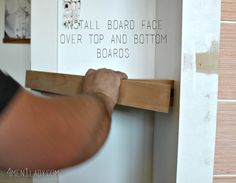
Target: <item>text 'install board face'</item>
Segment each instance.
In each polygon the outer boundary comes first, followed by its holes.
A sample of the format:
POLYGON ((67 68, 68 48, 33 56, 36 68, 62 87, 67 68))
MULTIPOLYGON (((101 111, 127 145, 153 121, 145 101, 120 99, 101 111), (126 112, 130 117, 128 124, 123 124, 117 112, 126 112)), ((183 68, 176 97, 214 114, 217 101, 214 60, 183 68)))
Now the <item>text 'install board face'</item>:
MULTIPOLYGON (((85 74, 89 68, 108 68, 125 72, 130 78, 153 79, 155 74, 155 48, 161 44, 167 44, 168 38, 165 32, 165 21, 156 18, 156 0, 119 0, 121 1, 109 0, 94 1, 90 0, 70 1, 59 0, 58 13, 59 18, 58 23, 58 72, 74 74, 85 74)), ((67 182, 102 183, 106 182, 113 183, 152 183, 153 131, 153 114, 145 111, 125 108, 117 108, 113 114, 111 132, 106 143, 100 152, 91 160, 82 165, 64 172, 59 178, 60 182, 67 182)))
POLYGON ((116 0, 108 1, 109 0, 95 1, 89 0, 85 1, 81 0, 76 5, 72 5, 66 1, 61 0, 59 4, 59 33, 58 37, 59 51, 59 61, 58 66, 60 72, 81 73, 85 73, 88 68, 101 68, 105 67, 126 72, 130 78, 153 78, 155 71, 155 47, 161 44, 166 44, 168 40, 165 30, 166 25, 164 21, 156 18, 156 0, 147 0, 114 1, 116 0))

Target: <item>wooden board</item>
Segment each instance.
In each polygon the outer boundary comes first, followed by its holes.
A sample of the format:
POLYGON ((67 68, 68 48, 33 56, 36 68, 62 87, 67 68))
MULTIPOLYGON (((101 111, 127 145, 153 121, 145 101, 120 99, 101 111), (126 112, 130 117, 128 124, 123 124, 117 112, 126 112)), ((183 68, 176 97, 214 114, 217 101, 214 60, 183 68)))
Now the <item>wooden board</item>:
MULTIPOLYGON (((138 108, 154 111, 167 113, 169 111, 169 107, 171 102, 171 88, 173 88, 173 81, 168 81, 161 80, 163 81, 153 80, 123 80, 120 89, 120 96, 118 102, 119 105, 121 105, 138 108)), ((81 92, 81 88, 83 76, 72 75, 53 73, 42 72, 32 71, 27 71, 26 76, 26 87, 36 90, 57 94, 66 95, 77 95, 81 92)))
POLYGON ((230 177, 223 176, 221 177, 219 176, 215 176, 214 179, 213 183, 236 183, 236 176, 232 177, 228 176, 230 177))
POLYGON ((236 24, 232 24, 222 23, 221 32, 221 36, 220 57, 220 63, 219 68, 220 66, 219 86, 219 99, 236 99, 236 48, 236 24))
POLYGON ((218 115, 217 132, 216 143, 215 164, 215 169, 214 174, 217 175, 225 175, 230 174, 228 175, 236 174, 236 111, 236 101, 235 103, 229 102, 219 102, 218 107, 218 115))
POLYGON ((31 43, 31 40, 29 39, 22 39, 8 38, 4 38, 3 41, 3 43, 31 43))
POLYGON ((234 0, 222 0, 222 15, 221 19, 224 21, 236 21, 236 1, 234 0))

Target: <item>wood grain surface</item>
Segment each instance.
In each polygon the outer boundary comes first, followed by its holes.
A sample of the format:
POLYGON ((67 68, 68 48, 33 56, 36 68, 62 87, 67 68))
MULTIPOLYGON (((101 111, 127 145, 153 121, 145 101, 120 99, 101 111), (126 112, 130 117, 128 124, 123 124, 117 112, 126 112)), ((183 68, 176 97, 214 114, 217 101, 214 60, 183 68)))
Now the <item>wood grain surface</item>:
MULTIPOLYGON (((156 80, 123 80, 120 89, 120 96, 118 102, 119 105, 121 105, 138 108, 154 111, 168 113, 171 101, 171 88, 173 88, 174 83, 173 81, 165 80, 160 81, 156 80)), ((78 95, 81 91, 82 86, 83 76, 53 73, 42 72, 32 71, 27 71, 26 76, 26 87, 36 90, 57 94, 66 95, 78 95)))
POLYGON ((236 174, 236 101, 235 103, 225 102, 219 102, 218 105, 218 116, 217 129, 216 144, 215 163, 215 167, 214 174, 217 175, 229 175, 236 174))
POLYGON ((224 21, 236 21, 236 1, 234 0, 222 0, 222 15, 221 19, 224 21))
POLYGON ((236 102, 231 102, 236 100, 236 0, 222 0, 221 21, 222 19, 221 28, 220 58, 219 73, 219 94, 218 98, 225 102, 219 102, 218 109, 217 134, 216 135, 216 146, 214 178, 214 183, 236 183, 236 118, 236 102))
POLYGON ((221 32, 221 36, 220 57, 220 63, 219 68, 220 72, 219 79, 219 99, 236 99, 236 24, 234 24, 222 23, 221 32))
POLYGON ((226 177, 224 176, 220 177, 216 176, 218 177, 214 177, 214 183, 236 183, 236 177, 226 177))

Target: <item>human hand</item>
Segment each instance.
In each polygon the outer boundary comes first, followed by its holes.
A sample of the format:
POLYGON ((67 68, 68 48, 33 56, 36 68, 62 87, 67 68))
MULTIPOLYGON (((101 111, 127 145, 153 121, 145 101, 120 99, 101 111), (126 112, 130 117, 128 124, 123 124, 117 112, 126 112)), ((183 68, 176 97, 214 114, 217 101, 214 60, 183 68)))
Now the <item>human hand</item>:
POLYGON ((114 107, 117 102, 119 95, 119 88, 122 80, 126 79, 128 78, 126 74, 118 71, 114 71, 109 69, 98 69, 100 70, 89 69, 86 74, 83 83, 82 92, 86 94, 93 94, 99 96, 103 98, 107 106, 109 111, 111 111, 114 107))

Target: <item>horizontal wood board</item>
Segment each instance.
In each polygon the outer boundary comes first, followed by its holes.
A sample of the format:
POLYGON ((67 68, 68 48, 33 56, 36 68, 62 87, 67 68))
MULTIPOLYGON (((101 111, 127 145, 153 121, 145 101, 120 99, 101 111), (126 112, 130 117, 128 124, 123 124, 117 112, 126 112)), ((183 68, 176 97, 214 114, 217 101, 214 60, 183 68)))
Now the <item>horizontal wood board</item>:
MULTIPOLYGON (((119 105, 144 109, 159 112, 168 113, 171 101, 171 89, 173 88, 174 82, 169 80, 145 80, 123 80, 120 89, 120 96, 118 102, 119 105)), ((83 80, 83 76, 72 75, 55 73, 42 72, 34 71, 27 71, 26 76, 26 87, 36 90, 52 93, 56 94, 67 95, 71 96, 80 94, 83 80)))

